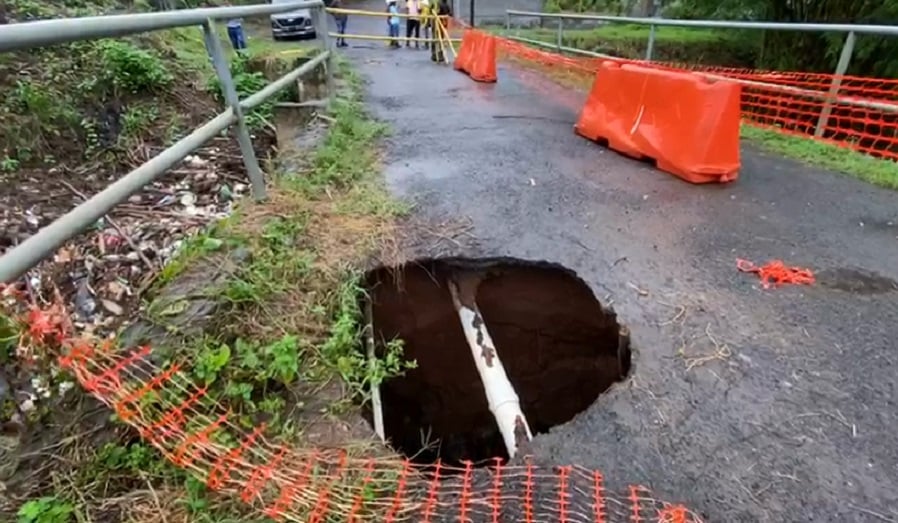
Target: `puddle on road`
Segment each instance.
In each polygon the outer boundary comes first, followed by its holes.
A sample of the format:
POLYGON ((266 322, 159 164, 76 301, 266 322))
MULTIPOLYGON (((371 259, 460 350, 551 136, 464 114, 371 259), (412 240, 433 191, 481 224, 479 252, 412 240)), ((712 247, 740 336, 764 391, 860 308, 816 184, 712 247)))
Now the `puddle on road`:
POLYGON ((822 286, 856 294, 867 295, 886 293, 898 290, 898 283, 894 280, 871 271, 853 268, 837 268, 819 272, 815 276, 817 282, 822 286))
POLYGON ((481 277, 475 300, 509 378, 521 400, 521 406, 534 434, 547 432, 551 428, 567 422, 590 405, 615 382, 623 380, 629 372, 631 356, 627 331, 618 324, 614 312, 603 309, 588 286, 572 272, 558 266, 506 259, 452 260, 420 261, 396 268, 381 268, 366 274, 366 285, 372 304, 375 343, 381 351, 385 340, 402 339, 406 359, 417 361, 417 368, 381 384, 385 433, 395 449, 418 463, 431 463, 439 458, 452 466, 467 460, 477 463, 507 454, 493 417, 488 408, 485 394, 448 288, 449 278, 481 277))

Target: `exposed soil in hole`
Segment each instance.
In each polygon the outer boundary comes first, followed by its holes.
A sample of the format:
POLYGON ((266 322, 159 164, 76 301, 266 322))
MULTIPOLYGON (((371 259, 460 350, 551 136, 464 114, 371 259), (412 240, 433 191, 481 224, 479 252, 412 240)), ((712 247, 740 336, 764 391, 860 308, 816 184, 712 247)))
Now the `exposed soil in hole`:
POLYGON ((397 338, 403 340, 405 358, 417 361, 417 368, 382 384, 385 431, 394 448, 420 463, 430 463, 439 458, 452 465, 467 459, 476 462, 508 456, 486 400, 484 390, 449 292, 448 279, 482 278, 476 293, 476 301, 503 365, 522 402, 522 408, 534 433, 541 433, 566 422, 593 403, 601 393, 626 376, 630 368, 629 338, 612 311, 603 309, 588 286, 571 271, 555 265, 506 259, 466 260, 423 260, 397 268, 382 268, 369 272, 365 280, 372 302, 375 343, 381 351, 385 342, 397 338))

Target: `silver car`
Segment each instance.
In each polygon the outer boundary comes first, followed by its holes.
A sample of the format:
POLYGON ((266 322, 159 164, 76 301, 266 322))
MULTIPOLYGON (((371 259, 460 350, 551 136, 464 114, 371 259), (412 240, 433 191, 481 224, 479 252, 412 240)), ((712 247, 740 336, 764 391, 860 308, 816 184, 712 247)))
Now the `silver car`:
MULTIPOLYGON (((299 9, 283 13, 273 14, 270 17, 272 35, 275 40, 279 40, 293 37, 298 38, 316 38, 316 33, 311 14, 310 9, 299 9)), ((272 0, 273 4, 287 3, 296 0, 272 0)))

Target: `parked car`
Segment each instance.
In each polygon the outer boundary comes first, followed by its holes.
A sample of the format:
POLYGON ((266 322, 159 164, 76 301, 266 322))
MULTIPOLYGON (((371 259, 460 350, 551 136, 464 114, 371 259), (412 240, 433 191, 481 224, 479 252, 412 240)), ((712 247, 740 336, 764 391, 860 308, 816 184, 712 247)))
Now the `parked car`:
MULTIPOLYGON (((270 19, 272 35, 275 40, 280 40, 293 37, 298 38, 316 38, 316 31, 313 22, 311 13, 309 9, 300 9, 271 15, 270 19)), ((273 4, 285 3, 296 0, 272 0, 273 4)))

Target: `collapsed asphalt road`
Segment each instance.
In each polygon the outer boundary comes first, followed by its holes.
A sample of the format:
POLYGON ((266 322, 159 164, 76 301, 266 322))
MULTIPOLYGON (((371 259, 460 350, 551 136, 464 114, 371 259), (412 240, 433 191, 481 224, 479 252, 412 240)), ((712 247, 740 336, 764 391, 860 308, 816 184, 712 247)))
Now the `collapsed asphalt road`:
MULTIPOLYGON (((468 256, 506 256, 559 263, 576 271, 632 331, 633 367, 627 380, 608 391, 582 415, 534 441, 539 463, 577 464, 602 470, 609 484, 643 483, 666 501, 683 501, 709 521, 898 521, 898 464, 896 391, 898 322, 898 211, 896 193, 745 148, 740 181, 729 185, 694 186, 584 140, 571 131, 584 95, 560 87, 532 73, 502 65, 498 85, 479 85, 449 67, 431 64, 427 52, 354 43, 345 53, 369 81, 369 104, 376 116, 390 124, 394 133, 385 145, 385 173, 390 189, 429 216, 470 216, 481 245, 476 252, 457 252, 468 256), (754 277, 736 271, 736 257, 761 262, 777 258, 818 271, 817 285, 762 291, 754 277)), ((385 34, 385 21, 350 18, 350 32, 385 34)), ((367 9, 383 10, 382 2, 370 2, 367 9)))

